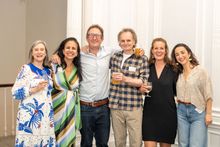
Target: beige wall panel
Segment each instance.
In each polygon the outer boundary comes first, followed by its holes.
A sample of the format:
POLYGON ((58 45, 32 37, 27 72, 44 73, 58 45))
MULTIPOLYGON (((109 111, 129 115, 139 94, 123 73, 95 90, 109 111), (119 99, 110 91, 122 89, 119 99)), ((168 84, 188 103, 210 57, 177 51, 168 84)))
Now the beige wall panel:
POLYGON ((0 16, 1 20, 0 31, 0 40, 1 44, 0 49, 1 54, 0 55, 0 66, 2 69, 1 68, 0 84, 3 84, 13 82, 21 65, 24 64, 25 60, 25 16, 26 18, 25 11, 25 1, 21 0, 1 0, 0 5, 0 16))
POLYGON ((7 135, 5 136, 15 135, 16 119, 17 112, 18 106, 18 102, 20 101, 14 100, 12 99, 11 90, 10 86, 9 88, 0 88, 0 97, 2 101, 1 100, 0 107, 0 137, 7 135))
POLYGON ((5 109, 4 111, 5 107, 4 93, 4 89, 0 88, 0 97, 1 101, 0 106, 0 119, 1 117, 0 122, 0 137, 3 136, 4 136, 4 119, 5 109))
POLYGON ((33 41, 40 39, 46 41, 49 51, 50 54, 53 53, 58 46, 61 41, 66 37, 66 16, 67 8, 66 4, 67 4, 66 0, 33 0, 29 1, 26 1, 27 6, 26 21, 26 39, 27 37, 26 44, 26 53, 28 53, 30 47, 33 41))

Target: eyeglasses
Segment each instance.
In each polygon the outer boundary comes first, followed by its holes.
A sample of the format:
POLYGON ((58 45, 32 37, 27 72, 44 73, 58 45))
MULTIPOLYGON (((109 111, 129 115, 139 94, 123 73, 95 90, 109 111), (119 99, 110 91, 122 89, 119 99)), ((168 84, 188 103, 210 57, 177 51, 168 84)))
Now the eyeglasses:
POLYGON ((102 34, 89 33, 88 36, 90 38, 95 38, 93 37, 100 38, 101 38, 102 34))

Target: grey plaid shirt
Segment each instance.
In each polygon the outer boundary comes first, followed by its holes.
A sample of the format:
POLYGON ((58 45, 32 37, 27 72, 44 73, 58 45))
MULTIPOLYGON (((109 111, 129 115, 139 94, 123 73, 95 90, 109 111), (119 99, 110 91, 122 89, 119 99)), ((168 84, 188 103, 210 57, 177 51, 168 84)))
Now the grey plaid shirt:
MULTIPOLYGON (((115 84, 111 83, 110 87, 109 102, 109 107, 114 109, 125 110, 134 110, 139 108, 142 107, 143 101, 143 99, 142 95, 138 89, 138 87, 131 86, 125 83, 115 84)), ((125 61, 121 69, 121 65, 123 58, 123 51, 119 51, 112 56, 110 61, 110 65, 111 73, 119 71, 123 73, 124 75, 128 77, 141 79, 142 81, 146 81, 147 79, 149 69, 148 68, 147 57, 145 56, 137 57, 133 54, 128 58, 125 61)))

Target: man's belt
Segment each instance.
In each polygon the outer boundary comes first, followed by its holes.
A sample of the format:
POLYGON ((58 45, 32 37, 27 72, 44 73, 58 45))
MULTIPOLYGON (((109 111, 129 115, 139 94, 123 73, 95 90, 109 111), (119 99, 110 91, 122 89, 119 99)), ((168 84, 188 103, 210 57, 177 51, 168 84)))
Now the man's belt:
POLYGON ((94 107, 98 107, 106 104, 109 102, 108 98, 105 98, 105 99, 92 102, 88 102, 82 101, 80 99, 80 104, 83 105, 94 107))

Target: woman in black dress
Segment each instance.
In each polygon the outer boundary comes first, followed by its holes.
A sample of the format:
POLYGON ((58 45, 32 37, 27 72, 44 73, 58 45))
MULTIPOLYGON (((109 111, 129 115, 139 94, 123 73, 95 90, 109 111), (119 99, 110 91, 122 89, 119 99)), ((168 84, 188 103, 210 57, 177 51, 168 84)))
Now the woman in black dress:
MULTIPOLYGON (((150 69, 148 81, 152 82, 152 91, 148 94, 152 97, 145 97, 145 100, 143 112, 142 133, 144 143, 145 147, 156 147, 159 142, 161 147, 170 147, 174 143, 176 135, 177 125, 177 119, 176 106, 175 102, 174 97, 176 93, 176 84, 177 74, 173 70, 170 60, 168 56, 168 46, 166 41, 162 38, 157 38, 153 40, 150 52, 149 65, 149 71, 150 69)), ((146 91, 146 89, 140 88, 141 91, 146 91)))

